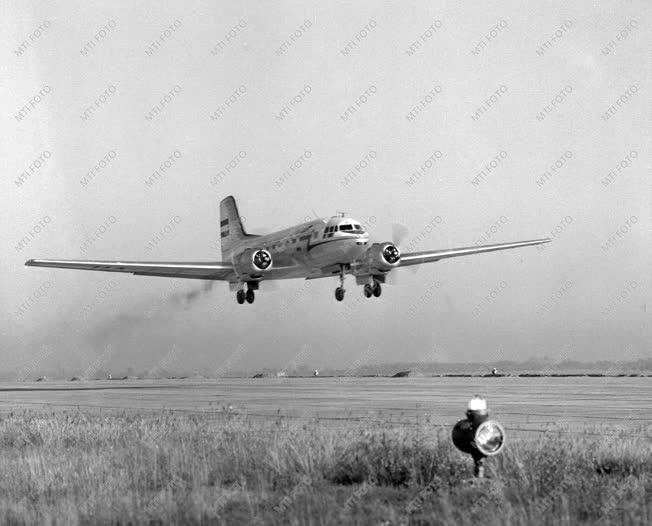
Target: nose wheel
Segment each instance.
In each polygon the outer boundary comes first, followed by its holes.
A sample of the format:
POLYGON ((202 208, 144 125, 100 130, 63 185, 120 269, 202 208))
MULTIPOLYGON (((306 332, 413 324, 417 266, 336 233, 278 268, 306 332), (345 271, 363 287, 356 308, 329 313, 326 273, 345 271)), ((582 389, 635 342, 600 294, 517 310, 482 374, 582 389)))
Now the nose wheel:
POLYGON ((246 298, 245 297, 245 291, 242 289, 241 289, 237 291, 236 295, 236 299, 238 304, 244 304, 246 298))

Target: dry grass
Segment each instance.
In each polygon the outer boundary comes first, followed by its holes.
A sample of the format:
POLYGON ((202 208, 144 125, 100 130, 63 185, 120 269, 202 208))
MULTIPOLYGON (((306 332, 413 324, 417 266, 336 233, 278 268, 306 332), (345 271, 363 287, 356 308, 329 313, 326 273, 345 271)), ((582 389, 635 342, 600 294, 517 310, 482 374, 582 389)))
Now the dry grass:
POLYGON ((643 429, 620 432, 619 436, 571 435, 551 433, 532 439, 512 441, 501 455, 488 461, 488 481, 470 483, 471 461, 452 447, 447 430, 430 430, 427 425, 398 427, 382 422, 349 422, 337 427, 316 420, 304 425, 280 420, 251 420, 239 417, 180 414, 112 413, 103 415, 27 413, 4 415, 0 421, 0 522, 10 524, 84 524, 149 523, 202 524, 209 523, 246 524, 254 522, 280 524, 396 524, 406 521, 417 524, 652 524, 652 445, 649 439, 631 436, 646 433, 643 429))

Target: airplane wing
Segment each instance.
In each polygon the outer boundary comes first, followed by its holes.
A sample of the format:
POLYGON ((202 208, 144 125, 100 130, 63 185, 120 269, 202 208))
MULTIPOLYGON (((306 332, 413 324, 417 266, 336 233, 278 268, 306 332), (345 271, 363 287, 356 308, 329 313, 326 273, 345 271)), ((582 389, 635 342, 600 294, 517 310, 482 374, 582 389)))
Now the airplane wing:
POLYGON ((183 262, 145 262, 123 261, 97 261, 63 260, 31 259, 25 262, 25 266, 33 266, 88 270, 130 273, 136 275, 213 280, 219 280, 228 281, 236 279, 233 267, 230 263, 218 262, 193 263, 183 262))
POLYGON ((477 246, 418 252, 406 253, 402 253, 397 267, 409 266, 438 261, 442 259, 470 255, 481 253, 522 247, 541 244, 551 242, 550 238, 524 241, 489 245, 477 246))

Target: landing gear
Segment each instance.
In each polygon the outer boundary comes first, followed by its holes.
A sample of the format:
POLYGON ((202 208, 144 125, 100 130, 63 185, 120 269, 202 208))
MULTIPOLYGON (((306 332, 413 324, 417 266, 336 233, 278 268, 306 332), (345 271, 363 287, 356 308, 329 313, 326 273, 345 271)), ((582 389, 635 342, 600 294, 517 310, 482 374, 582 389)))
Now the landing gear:
POLYGON ((335 297, 337 301, 342 301, 344 298, 345 293, 345 289, 342 287, 337 287, 335 291, 335 297))
POLYGON ((247 282, 247 291, 244 290, 244 283, 240 283, 236 295, 236 299, 238 304, 244 304, 246 300, 246 302, 250 304, 254 303, 255 297, 255 293, 254 291, 258 289, 258 282, 247 282))
POLYGON ((249 288, 246 293, 246 299, 247 303, 251 304, 254 302, 255 298, 255 293, 253 289, 251 288, 249 288))
POLYGON ((364 297, 369 298, 373 295, 375 297, 380 297, 382 290, 381 283, 375 279, 370 283, 366 283, 363 288, 364 297))
POLYGON ((376 281, 374 279, 373 292, 374 297, 380 297, 382 292, 381 282, 376 281))
POLYGON ((344 284, 345 269, 344 265, 341 265, 340 274, 339 279, 340 277, 340 286, 336 288, 335 293, 335 297, 337 301, 342 301, 344 298, 345 293, 344 284))

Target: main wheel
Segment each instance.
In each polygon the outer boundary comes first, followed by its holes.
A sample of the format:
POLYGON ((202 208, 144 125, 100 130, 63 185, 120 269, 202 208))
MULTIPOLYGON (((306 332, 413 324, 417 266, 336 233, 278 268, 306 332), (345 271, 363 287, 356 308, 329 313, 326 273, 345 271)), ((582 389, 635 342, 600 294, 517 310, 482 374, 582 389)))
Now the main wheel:
POLYGON ((382 292, 382 290, 380 282, 376 281, 375 283, 374 281, 373 291, 373 295, 376 297, 380 297, 382 292))
POLYGON ((345 291, 342 287, 337 287, 335 291, 335 297, 337 301, 341 301, 344 299, 344 295, 345 291))
POLYGON ((372 296, 373 292, 373 287, 368 283, 364 285, 363 290, 364 295, 366 298, 370 298, 372 296))
POLYGON ((255 294, 253 289, 248 289, 246 293, 246 301, 250 304, 252 304, 254 302, 255 298, 255 294))
POLYGON ((237 291, 236 298, 238 304, 243 304, 245 301, 245 291, 242 289, 241 289, 237 291))

